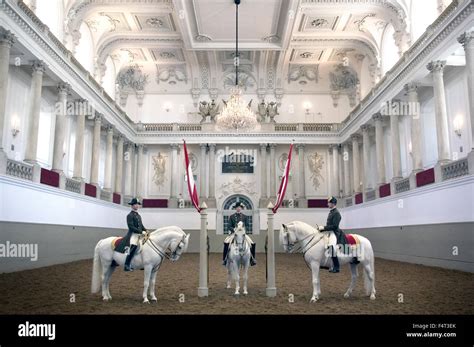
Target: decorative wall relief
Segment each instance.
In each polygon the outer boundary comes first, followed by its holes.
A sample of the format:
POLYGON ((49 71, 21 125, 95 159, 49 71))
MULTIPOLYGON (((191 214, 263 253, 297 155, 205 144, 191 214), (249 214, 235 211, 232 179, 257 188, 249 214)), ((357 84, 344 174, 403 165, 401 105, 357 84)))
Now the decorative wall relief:
POLYGON ((317 152, 313 153, 308 155, 308 164, 311 175, 310 178, 312 182, 314 189, 316 190, 320 187, 321 181, 325 181, 321 173, 324 163, 324 157, 317 152))
POLYGON ((161 187, 163 186, 165 181, 166 181, 166 166, 167 156, 164 156, 160 151, 157 155, 152 157, 153 165, 154 172, 153 181, 157 186, 161 187))
POLYGON ((343 64, 338 64, 334 71, 329 74, 330 77, 331 89, 335 91, 348 90, 355 89, 359 82, 357 74, 353 69, 348 66, 344 66, 343 64))
POLYGON ((319 76, 319 64, 313 65, 292 65, 289 71, 288 78, 288 83, 290 83, 297 80, 300 85, 306 85, 309 81, 313 81, 318 84, 319 76))
POLYGON ((278 116, 278 106, 276 102, 265 103, 264 99, 258 106, 258 114, 259 116, 258 121, 262 123, 274 123, 275 121, 274 119, 277 114, 278 116))
POLYGON ((215 123, 216 117, 220 112, 219 105, 215 103, 215 100, 212 100, 210 103, 205 101, 200 102, 199 105, 199 114, 202 118, 201 122, 199 123, 204 123, 206 122, 208 117, 209 117, 210 122, 215 123))
POLYGON ((138 64, 132 65, 122 68, 117 77, 117 83, 119 87, 121 105, 123 108, 126 104, 127 96, 131 93, 135 93, 140 101, 144 100, 143 99, 144 91, 145 87, 148 82, 148 76, 142 72, 141 67, 138 64))
POLYGON ((219 199, 229 196, 233 194, 245 194, 254 196, 258 193, 255 190, 255 182, 246 182, 242 181, 239 177, 235 177, 233 180, 227 183, 223 183, 218 189, 220 193, 219 199))
POLYGON ((157 76, 156 80, 159 85, 160 82, 164 83, 165 82, 171 85, 174 85, 180 82, 187 83, 187 74, 184 66, 161 66, 157 65, 157 76))

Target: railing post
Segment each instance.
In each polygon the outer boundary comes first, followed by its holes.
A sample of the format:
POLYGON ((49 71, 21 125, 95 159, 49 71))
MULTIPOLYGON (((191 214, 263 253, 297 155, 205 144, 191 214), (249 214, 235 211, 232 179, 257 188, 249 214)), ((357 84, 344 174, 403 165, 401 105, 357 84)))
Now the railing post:
POLYGON ((270 202, 267 207, 268 208, 267 217, 267 223, 268 227, 267 232, 267 238, 268 242, 267 247, 267 280, 266 295, 269 297, 276 297, 275 274, 275 260, 274 237, 274 216, 273 209, 274 205, 270 202))
POLYGON ((207 206, 205 202, 202 202, 200 206, 201 210, 201 219, 200 242, 200 263, 199 278, 198 297, 208 297, 208 261, 207 242, 208 238, 207 225, 207 206))

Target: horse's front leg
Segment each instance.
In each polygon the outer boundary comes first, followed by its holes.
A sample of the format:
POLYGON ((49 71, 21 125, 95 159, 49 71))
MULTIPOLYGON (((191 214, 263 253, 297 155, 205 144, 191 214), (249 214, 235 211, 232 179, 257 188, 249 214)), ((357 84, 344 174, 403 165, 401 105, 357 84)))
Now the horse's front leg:
POLYGON ((248 278, 249 260, 248 260, 245 265, 244 269, 243 278, 243 294, 246 295, 248 294, 248 290, 247 286, 248 278))
POLYGON ((235 291, 234 295, 240 295, 240 281, 239 264, 236 262, 234 262, 234 268, 235 280, 236 284, 235 291))
POLYGON ((318 301, 319 300, 320 290, 320 282, 319 277, 320 263, 316 261, 315 261, 311 263, 312 275, 313 290, 313 294, 311 299, 310 302, 313 303, 318 301))
POLYGON ((232 277, 232 273, 231 269, 232 263, 231 265, 230 260, 227 260, 227 270, 228 274, 227 279, 227 283, 226 288, 229 289, 231 288, 232 277))
POLYGON ((153 266, 151 265, 145 265, 144 270, 144 280, 143 299, 143 303, 149 303, 148 296, 147 297, 148 289, 150 284, 152 271, 153 266))
POLYGON ((155 285, 156 281, 157 271, 152 271, 151 275, 150 292, 151 299, 153 302, 157 302, 157 299, 155 295, 155 285))

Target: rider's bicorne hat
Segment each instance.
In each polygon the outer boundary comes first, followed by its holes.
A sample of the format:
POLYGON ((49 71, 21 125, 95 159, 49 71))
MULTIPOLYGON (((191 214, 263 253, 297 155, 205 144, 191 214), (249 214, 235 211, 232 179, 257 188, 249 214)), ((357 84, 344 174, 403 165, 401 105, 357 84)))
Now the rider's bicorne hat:
POLYGON ((234 208, 235 208, 239 207, 244 208, 244 206, 241 202, 237 202, 234 206, 234 208))
POLYGON ((142 205, 140 201, 136 198, 134 198, 127 204, 132 205, 136 205, 134 204, 142 205))
POLYGON ((328 203, 338 204, 337 203, 337 199, 333 196, 332 196, 328 198, 328 203))

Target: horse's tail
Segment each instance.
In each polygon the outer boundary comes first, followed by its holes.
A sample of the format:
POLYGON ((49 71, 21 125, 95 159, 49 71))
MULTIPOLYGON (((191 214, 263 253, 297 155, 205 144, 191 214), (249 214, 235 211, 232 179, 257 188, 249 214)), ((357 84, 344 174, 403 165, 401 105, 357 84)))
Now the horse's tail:
POLYGON ((365 256, 369 263, 368 266, 370 267, 364 269, 364 284, 366 295, 370 295, 372 290, 372 282, 373 281, 375 281, 374 259, 374 254, 372 246, 369 240, 367 240, 367 243, 365 249, 365 256), (369 271, 372 272, 372 280, 369 277, 369 271))
POLYGON ((92 293, 96 293, 98 292, 100 288, 101 268, 101 261, 99 253, 99 249, 101 242, 100 240, 95 247, 93 263, 92 276, 91 291, 92 293))

